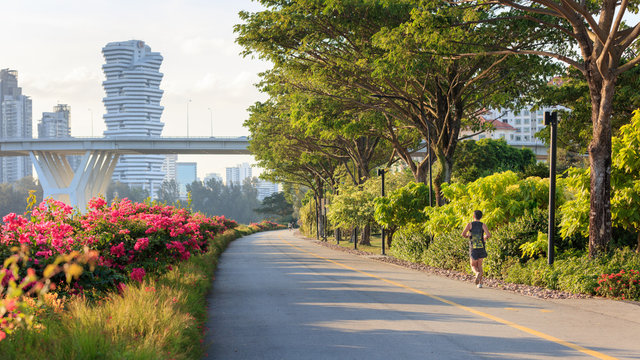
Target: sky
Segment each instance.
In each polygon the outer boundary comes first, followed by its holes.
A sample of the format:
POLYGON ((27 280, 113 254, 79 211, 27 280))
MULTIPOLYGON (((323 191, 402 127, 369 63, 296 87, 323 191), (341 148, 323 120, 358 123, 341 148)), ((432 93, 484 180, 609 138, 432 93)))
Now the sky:
MULTIPOLYGON (((143 40, 155 52, 160 52, 164 58, 160 71, 165 75, 160 86, 164 93, 161 103, 164 109, 161 121, 165 123, 162 136, 187 136, 187 112, 189 119, 189 136, 229 136, 245 136, 249 133, 242 125, 248 116, 248 107, 267 98, 253 86, 259 79, 259 73, 269 68, 269 63, 240 55, 242 48, 235 43, 234 25, 240 23, 238 12, 242 10, 253 12, 262 10, 260 5, 249 0, 44 0, 14 1, 0 0, 3 15, 0 24, 0 32, 3 36, 0 47, 0 69, 18 70, 18 81, 24 94, 32 98, 34 134, 37 138, 37 122, 58 103, 71 105, 71 136, 100 136, 106 128, 102 117, 106 111, 102 103, 104 75, 101 68, 105 61, 100 50, 108 43, 116 41, 143 40)), ((254 163, 252 156, 244 155, 181 155, 178 161, 198 161, 198 176, 202 179, 206 173, 216 172, 224 176, 224 168, 244 162, 254 163)))

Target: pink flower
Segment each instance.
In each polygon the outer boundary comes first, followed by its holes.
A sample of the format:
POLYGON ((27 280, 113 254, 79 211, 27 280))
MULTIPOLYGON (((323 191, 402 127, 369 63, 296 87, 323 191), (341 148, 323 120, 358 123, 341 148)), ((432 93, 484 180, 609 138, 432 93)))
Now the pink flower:
POLYGON ((4 340, 6 338, 6 334, 4 332, 0 330, 0 341, 4 340))
POLYGON ((116 257, 120 257, 125 255, 124 243, 122 241, 120 244, 116 246, 112 246, 110 250, 111 254, 112 255, 116 257))
POLYGON ((146 274, 144 268, 134 268, 131 272, 130 277, 134 280, 140 283, 141 283, 143 279, 146 274))
POLYGON ((134 250, 139 251, 141 251, 147 248, 149 243, 149 239, 145 237, 141 238, 139 238, 134 246, 134 250))

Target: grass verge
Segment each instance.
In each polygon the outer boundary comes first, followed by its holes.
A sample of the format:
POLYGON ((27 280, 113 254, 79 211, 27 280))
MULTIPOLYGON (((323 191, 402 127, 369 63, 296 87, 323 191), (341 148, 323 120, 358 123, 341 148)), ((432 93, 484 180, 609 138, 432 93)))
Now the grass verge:
POLYGON ((119 294, 111 294, 96 302, 90 303, 82 298, 75 298, 66 302, 64 310, 50 303, 38 316, 39 326, 20 329, 0 343, 0 358, 5 359, 155 359, 201 359, 204 354, 203 340, 206 329, 207 311, 206 297, 211 287, 219 256, 232 240, 252 232, 248 227, 241 226, 236 229, 227 231, 210 242, 210 251, 204 255, 195 256, 180 264, 159 279, 146 281, 138 285, 130 285, 119 294))

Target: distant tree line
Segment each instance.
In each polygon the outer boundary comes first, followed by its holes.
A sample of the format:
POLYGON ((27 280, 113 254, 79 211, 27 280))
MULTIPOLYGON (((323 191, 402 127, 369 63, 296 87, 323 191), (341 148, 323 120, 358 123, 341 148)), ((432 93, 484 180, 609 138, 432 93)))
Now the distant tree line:
POLYGON ((9 213, 23 214, 26 210, 27 204, 27 200, 31 191, 34 191, 38 204, 42 199, 43 191, 39 182, 35 179, 31 177, 25 177, 13 183, 0 183, 0 218, 9 213))

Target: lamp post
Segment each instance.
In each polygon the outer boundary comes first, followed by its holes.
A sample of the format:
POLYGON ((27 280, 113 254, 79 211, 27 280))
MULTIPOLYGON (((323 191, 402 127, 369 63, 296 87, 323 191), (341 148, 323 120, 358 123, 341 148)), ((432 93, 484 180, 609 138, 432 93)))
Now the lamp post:
POLYGON ((189 99, 186 106, 186 118, 187 134, 187 138, 189 138, 189 103, 193 100, 189 99))
MULTIPOLYGON (((384 98, 401 100, 408 103, 417 109, 420 113, 422 118, 428 126, 435 128, 435 126, 430 120, 426 119, 426 117, 423 109, 411 100, 400 96, 390 95, 373 94, 372 97, 380 99, 384 98)), ((429 207, 433 206, 432 203, 432 190, 433 186, 432 181, 432 166, 431 147, 430 134, 430 130, 428 127, 427 132, 427 142, 429 165, 429 207)))
POLYGON ((546 126, 550 126, 550 151, 549 158, 550 156, 549 165, 550 172, 549 187, 549 203, 548 236, 548 264, 552 265, 554 261, 554 245, 555 223, 555 204, 556 182, 556 149, 557 127, 557 112, 545 112, 544 117, 544 123, 546 126))
MULTIPOLYGON (((381 176, 381 196, 384 197, 385 195, 385 174, 386 170, 384 169, 378 169, 377 172, 378 175, 381 176)), ((382 255, 385 255, 385 229, 383 225, 381 228, 381 245, 382 255)))
POLYGON ((210 106, 208 109, 210 113, 210 121, 211 131, 211 135, 209 136, 213 137, 213 116, 212 109, 210 106))

